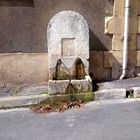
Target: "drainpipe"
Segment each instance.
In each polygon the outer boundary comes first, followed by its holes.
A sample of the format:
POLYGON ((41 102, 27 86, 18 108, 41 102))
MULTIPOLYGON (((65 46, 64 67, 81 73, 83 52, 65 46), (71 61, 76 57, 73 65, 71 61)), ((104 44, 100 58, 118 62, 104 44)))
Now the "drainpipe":
POLYGON ((124 41, 123 56, 123 60, 122 75, 120 76, 120 80, 122 80, 126 75, 127 66, 128 60, 128 41, 129 33, 128 35, 129 31, 129 14, 130 4, 130 0, 125 0, 125 16, 124 20, 125 18, 124 23, 124 41))

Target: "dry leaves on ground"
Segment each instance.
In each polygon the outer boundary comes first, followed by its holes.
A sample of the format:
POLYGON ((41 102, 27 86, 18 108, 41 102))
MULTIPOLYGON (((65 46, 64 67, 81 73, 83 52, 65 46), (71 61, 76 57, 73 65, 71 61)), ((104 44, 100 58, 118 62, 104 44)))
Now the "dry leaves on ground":
POLYGON ((81 107, 83 103, 83 101, 77 101, 73 102, 53 102, 49 104, 41 104, 35 105, 30 108, 33 112, 39 114, 39 113, 43 113, 58 112, 64 112, 66 110, 73 108, 81 108, 81 107))

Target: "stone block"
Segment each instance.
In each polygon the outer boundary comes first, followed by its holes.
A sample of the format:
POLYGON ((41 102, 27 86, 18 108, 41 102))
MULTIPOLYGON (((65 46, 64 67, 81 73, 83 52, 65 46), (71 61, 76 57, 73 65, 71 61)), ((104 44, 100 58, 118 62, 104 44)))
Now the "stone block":
POLYGON ((114 34, 113 36, 112 43, 112 50, 115 51, 122 51, 123 49, 123 45, 124 47, 123 41, 124 39, 123 34, 119 35, 118 34, 114 34))
POLYGON ((140 51, 137 51, 136 53, 137 61, 136 66, 140 66, 140 51))
POLYGON ((137 52, 135 51, 129 51, 128 54, 128 65, 131 65, 136 66, 137 60, 137 52))
MULTIPOLYGON (((124 30, 124 17, 106 17, 105 20, 105 34, 116 34, 120 35, 123 34, 124 30)), ((136 34, 138 32, 139 18, 137 17, 130 17, 129 20, 129 33, 134 34, 136 34)))
POLYGON ((123 32, 124 23, 123 25, 123 19, 121 16, 120 18, 114 17, 106 17, 105 20, 105 34, 122 34, 123 32))
POLYGON ((90 82, 86 80, 73 80, 71 81, 71 85, 69 85, 69 80, 49 80, 49 86, 48 84, 49 88, 48 86, 49 90, 49 94, 51 95, 66 94, 74 93, 72 94, 81 93, 87 93, 92 91, 92 86, 90 82))
POLYGON ((140 17, 139 15, 138 22, 138 26, 139 24, 138 29, 138 33, 140 33, 140 17))
POLYGON ((126 77, 129 78, 134 78, 135 66, 136 65, 130 64, 127 65, 127 70, 126 77))
POLYGON ((71 56, 75 56, 76 55, 75 50, 76 52, 76 43, 75 38, 62 38, 61 43, 61 54, 62 52, 61 56, 66 57, 71 56))
MULTIPOLYGON (((132 52, 136 51, 136 49, 137 43, 136 45, 137 41, 136 43, 137 35, 137 33, 133 33, 135 34, 131 34, 130 33, 129 38, 128 42, 129 40, 129 45, 128 50, 129 52, 134 51, 132 52)), ((134 30, 133 29, 133 31, 134 31, 134 30)))
POLYGON ((0 80, 0 84, 4 84, 4 83, 12 85, 24 84, 29 85, 34 84, 43 83, 48 81, 48 54, 46 53, 6 53, 8 54, 3 53, 5 54, 0 54, 0 80))
POLYGON ((116 0, 114 1, 114 5, 113 16, 119 17, 117 16, 123 16, 124 14, 124 10, 125 0, 116 0))
POLYGON ((126 97, 126 90, 124 89, 103 89, 105 90, 100 90, 94 93, 95 95, 95 100, 99 100, 112 99, 125 99, 126 97))
MULTIPOLYGON (((119 35, 120 34, 115 34, 113 35, 112 46, 112 50, 115 51, 123 51, 124 45, 124 38, 123 34, 119 35)), ((136 45, 137 47, 136 42, 137 34, 130 34, 129 39, 129 49, 128 47, 129 51, 136 51, 136 45)))
POLYGON ((116 80, 119 79, 120 75, 121 77, 122 71, 122 66, 119 64, 113 63, 112 68, 112 80, 116 80))
POLYGON ((136 46, 137 48, 135 49, 139 51, 140 49, 140 35, 138 33, 137 35, 137 42, 136 46))
POLYGON ((92 101, 94 100, 94 93, 77 93, 79 94, 75 94, 71 95, 73 94, 58 95, 51 96, 45 100, 44 100, 40 103, 52 103, 52 101, 55 102, 64 102, 79 101, 85 101, 83 102, 92 101))
POLYGON ((101 81, 104 80, 109 80, 110 78, 110 74, 111 70, 109 69, 104 68, 104 52, 102 51, 92 51, 90 52, 90 56, 89 65, 90 63, 89 68, 90 72, 92 72, 95 78, 100 81, 101 79, 101 81))
POLYGON ((129 18, 129 33, 137 34, 138 33, 139 23, 139 17, 138 16, 136 17, 133 16, 129 18))
POLYGON ((131 6, 130 11, 130 17, 134 16, 133 17, 135 16, 136 18, 138 15, 139 6, 140 2, 139 0, 130 0, 130 8, 131 6))
POLYGON ((134 93, 134 98, 140 98, 140 87, 136 87, 132 88, 134 90, 133 95, 134 93))
MULTIPOLYGON (((104 52, 104 67, 107 68, 114 66, 112 65, 114 64, 118 64, 122 65, 123 63, 123 51, 111 51, 109 52, 104 52)), ((129 51, 128 54, 129 52, 128 57, 128 64, 131 65, 136 65, 136 62, 138 65, 139 61, 138 63, 139 56, 139 53, 135 51, 129 51)))
POLYGON ((123 51, 111 51, 109 52, 104 52, 104 66, 105 68, 109 68, 112 67, 113 64, 121 64, 122 66, 123 60, 123 51))

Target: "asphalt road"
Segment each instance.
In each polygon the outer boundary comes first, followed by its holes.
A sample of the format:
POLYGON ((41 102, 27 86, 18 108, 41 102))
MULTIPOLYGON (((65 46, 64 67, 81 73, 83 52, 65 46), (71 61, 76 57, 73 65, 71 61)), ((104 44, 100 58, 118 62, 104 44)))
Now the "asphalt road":
POLYGON ((86 105, 86 107, 79 109, 74 109, 67 111, 63 113, 55 113, 36 115, 30 112, 31 111, 27 109, 5 110, 7 111, 0 110, 0 140, 140 140, 140 100, 136 101, 137 100, 115 100, 113 101, 106 101, 101 103, 97 102, 92 102, 86 105))

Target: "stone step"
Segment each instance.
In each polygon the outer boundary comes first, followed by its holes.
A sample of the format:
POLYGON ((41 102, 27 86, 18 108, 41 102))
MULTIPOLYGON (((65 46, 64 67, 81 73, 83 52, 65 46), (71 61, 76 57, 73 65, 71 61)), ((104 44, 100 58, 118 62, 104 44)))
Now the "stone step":
POLYGON ((114 99, 125 99, 126 97, 126 89, 121 88, 119 89, 106 89, 100 90, 94 93, 95 95, 95 99, 96 101, 99 100, 114 99))

